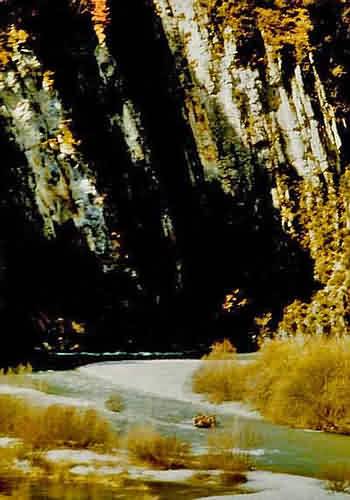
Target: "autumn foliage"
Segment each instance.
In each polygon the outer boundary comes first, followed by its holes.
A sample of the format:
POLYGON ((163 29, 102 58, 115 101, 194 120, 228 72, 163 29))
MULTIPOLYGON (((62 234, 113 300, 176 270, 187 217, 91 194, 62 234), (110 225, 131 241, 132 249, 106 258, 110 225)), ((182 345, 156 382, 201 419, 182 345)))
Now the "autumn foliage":
POLYGON ((108 24, 110 20, 110 10, 108 4, 108 0, 78 0, 78 5, 82 12, 88 11, 91 15, 96 35, 98 39, 99 45, 104 45, 106 37, 105 33, 105 29, 108 24))
POLYGON ((195 391, 205 395, 211 402, 218 403, 226 401, 243 400, 259 411, 272 422, 303 428, 309 428, 331 432, 350 434, 350 394, 348 389, 350 382, 350 337, 326 337, 321 335, 307 336, 298 335, 294 337, 281 338, 265 341, 255 360, 247 363, 242 363, 234 358, 218 361, 209 361, 207 356, 193 376, 193 387, 195 391))
POLYGON ((202 2, 202 6, 207 10, 211 21, 213 39, 218 40, 220 44, 227 34, 227 28, 232 29, 238 38, 244 40, 256 37, 258 30, 262 35, 266 48, 273 57, 279 54, 284 47, 288 46, 293 48, 298 61, 302 61, 310 50, 309 35, 312 30, 312 25, 308 8, 315 4, 317 0, 276 0, 269 2, 260 2, 256 0, 208 0, 202 2))

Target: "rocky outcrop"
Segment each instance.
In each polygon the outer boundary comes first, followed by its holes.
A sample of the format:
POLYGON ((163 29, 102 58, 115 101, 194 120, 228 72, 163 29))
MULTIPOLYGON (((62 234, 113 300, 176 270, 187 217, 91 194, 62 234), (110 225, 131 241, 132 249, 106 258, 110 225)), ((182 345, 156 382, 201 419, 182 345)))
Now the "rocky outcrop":
MULTIPOLYGON (((344 279, 348 222, 347 171, 348 151, 346 145, 349 96, 344 91, 348 70, 344 45, 349 44, 347 8, 342 2, 309 2, 307 9, 299 1, 261 6, 258 1, 242 0, 235 6, 229 2, 164 0, 131 1, 119 6, 105 0, 50 2, 33 0, 24 5, 14 0, 1 3, 0 74, 0 111, 2 127, 3 174, 0 212, 3 222, 2 281, 6 284, 1 301, 5 328, 31 331, 30 342, 40 343, 40 314, 52 318, 59 316, 85 322, 91 346, 108 347, 181 344, 194 345, 228 334, 244 347, 251 346, 257 332, 256 317, 269 312, 273 328, 282 319, 284 306, 291 304, 280 329, 288 332, 300 329, 339 330, 330 315, 318 322, 322 309, 348 301, 333 292, 344 279)), ((347 306, 341 307, 342 329, 347 329, 347 306)))
POLYGON ((105 223, 103 213, 103 198, 97 191, 94 179, 83 159, 76 149, 77 141, 70 130, 69 117, 65 112, 59 97, 53 87, 53 76, 49 71, 43 72, 40 63, 26 43, 28 35, 12 26, 3 35, 2 51, 4 68, 0 76, 1 112, 9 136, 13 138, 19 149, 23 153, 29 170, 28 177, 23 180, 23 186, 27 183, 32 192, 32 197, 36 203, 36 207, 42 219, 44 235, 49 238, 55 238, 55 224, 61 225, 71 220, 75 226, 84 236, 91 251, 103 255, 106 251, 105 223))
POLYGON ((208 14, 208 10, 195 0, 187 2, 160 0, 157 4, 162 22, 177 60, 181 78, 184 83, 185 97, 184 109, 192 128, 207 179, 220 179, 223 190, 234 195, 242 184, 248 191, 254 183, 254 166, 259 164, 275 177, 284 168, 292 168, 299 177, 314 179, 327 169, 339 169, 339 155, 341 144, 334 111, 328 102, 311 54, 305 72, 299 63, 291 68, 287 83, 284 77, 284 63, 281 57, 273 53, 271 48, 266 43, 263 68, 257 66, 254 60, 244 65, 240 59, 234 26, 224 26, 224 36, 219 49, 216 40, 211 37, 212 26, 208 14))

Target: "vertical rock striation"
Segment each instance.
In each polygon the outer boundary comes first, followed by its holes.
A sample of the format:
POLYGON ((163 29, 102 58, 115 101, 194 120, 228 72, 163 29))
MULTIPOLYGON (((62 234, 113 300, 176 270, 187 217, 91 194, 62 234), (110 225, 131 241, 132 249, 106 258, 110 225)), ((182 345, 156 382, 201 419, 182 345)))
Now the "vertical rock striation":
POLYGON ((195 0, 131 0, 120 5, 106 0, 62 0, 53 2, 32 0, 24 6, 17 0, 2 2, 0 48, 0 111, 3 160, 0 214, 3 223, 1 279, 4 284, 1 303, 5 328, 28 329, 30 342, 38 342, 35 327, 38 315, 59 316, 85 321, 93 347, 118 347, 135 342, 140 346, 192 345, 228 334, 247 349, 258 330, 254 318, 267 313, 273 328, 280 322, 280 331, 344 332, 348 324, 348 146, 349 97, 346 92, 349 13, 345 2, 279 2, 195 0))

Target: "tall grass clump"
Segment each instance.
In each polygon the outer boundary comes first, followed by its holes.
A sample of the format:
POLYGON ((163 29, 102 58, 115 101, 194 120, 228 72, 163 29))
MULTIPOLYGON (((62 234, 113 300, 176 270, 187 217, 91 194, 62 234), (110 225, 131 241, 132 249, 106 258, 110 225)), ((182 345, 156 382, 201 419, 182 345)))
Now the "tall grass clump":
POLYGON ((273 421, 294 426, 350 434, 350 337, 326 337, 320 336, 306 337, 298 336, 290 339, 275 339, 264 344, 261 350, 260 355, 254 363, 248 366, 245 384, 245 398, 257 408, 265 416, 273 421))
POLYGON ((229 340, 225 339, 224 341, 213 344, 210 353, 202 358, 202 363, 192 376, 192 388, 194 392, 204 394, 211 403, 221 403, 225 401, 229 401, 241 399, 243 395, 242 388, 243 390, 244 368, 237 361, 236 350, 229 340))
POLYGON ((4 477, 10 475, 15 472, 17 476, 20 476, 20 470, 16 467, 16 463, 20 460, 27 459, 28 449, 23 443, 19 442, 10 443, 6 446, 0 446, 0 483, 1 481, 1 477, 4 477))
POLYGON ((222 362, 215 346, 193 376, 193 390, 206 395, 211 402, 220 403, 224 401, 243 400, 258 410, 271 421, 301 428, 309 428, 331 432, 350 434, 350 337, 342 336, 335 337, 298 335, 293 337, 278 338, 265 341, 254 361, 240 366, 233 351, 229 360, 226 350, 222 362))
POLYGON ((72 406, 56 405, 51 405, 47 407, 37 406, 23 399, 10 395, 0 395, 0 434, 18 438, 34 449, 46 449, 54 447, 90 448, 108 450, 112 449, 116 444, 116 436, 109 423, 93 409, 79 409, 72 406))
POLYGON ((116 413, 121 412, 124 408, 124 404, 122 398, 116 393, 114 393, 109 396, 105 402, 105 406, 108 410, 116 413))
POLYGON ((130 429, 126 437, 126 445, 130 456, 139 462, 149 464, 153 466, 165 469, 174 469, 186 467, 190 459, 190 445, 180 440, 175 436, 164 436, 157 432, 154 428, 145 426, 139 426, 130 429))
POLYGON ((0 384, 17 386, 18 387, 30 388, 44 392, 47 392, 48 390, 47 384, 42 380, 33 379, 31 376, 33 372, 32 367, 29 363, 25 365, 21 364, 13 368, 4 369, 0 369, 0 384))

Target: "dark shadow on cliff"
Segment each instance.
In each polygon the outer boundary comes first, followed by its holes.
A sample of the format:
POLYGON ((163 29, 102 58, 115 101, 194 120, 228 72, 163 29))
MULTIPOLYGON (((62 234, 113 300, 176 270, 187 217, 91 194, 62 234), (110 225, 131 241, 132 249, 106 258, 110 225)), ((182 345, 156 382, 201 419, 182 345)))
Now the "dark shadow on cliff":
POLYGON ((349 91, 350 83, 350 13, 347 2, 340 2, 336 0, 323 0, 322 2, 318 2, 311 6, 311 17, 315 28, 311 33, 311 40, 312 44, 315 48, 314 53, 315 64, 321 79, 325 87, 327 98, 331 104, 335 107, 338 128, 342 137, 342 159, 344 165, 348 164, 350 156, 350 128, 346 125, 350 112, 350 95, 349 91))
MULTIPOLYGON (((117 6, 113 28, 113 48, 132 98, 142 112, 162 184, 165 188, 167 199, 175 218, 178 251, 183 263, 182 293, 178 305, 173 299, 164 330, 174 329, 173 317, 179 317, 178 332, 174 331, 176 338, 183 342, 188 338, 197 343, 225 335, 233 337, 242 349, 252 346, 246 332, 254 329, 252 320, 255 315, 270 309, 274 311, 276 320, 280 317, 284 306, 295 298, 308 298, 314 286, 312 275, 313 266, 311 259, 282 230, 279 216, 272 205, 270 180, 263 165, 259 165, 256 160, 254 189, 249 193, 249 197, 235 198, 225 194, 218 182, 204 183, 202 171, 198 174, 196 185, 192 186, 188 176, 188 162, 183 152, 195 150, 192 133, 184 124, 182 116, 183 96, 180 83, 176 79, 175 63, 160 24, 154 18, 146 2, 133 0, 117 6), (236 288, 243 288, 251 304, 239 314, 223 314, 221 307, 225 294, 236 288)), ((218 110, 218 120, 221 124, 222 130, 230 136, 234 133, 222 114, 218 110)))
MULTIPOLYGON (((96 173, 100 190, 107 195, 107 217, 110 230, 120 231, 127 260, 122 260, 118 269, 104 275, 103 265, 90 254, 72 226, 58 228, 58 239, 47 242, 36 225, 24 219, 20 209, 12 207, 10 198, 5 217, 15 217, 16 231, 8 224, 6 238, 10 250, 9 269, 12 303, 25 310, 26 318, 41 311, 52 315, 67 316, 88 322, 90 334, 89 347, 98 350, 128 347, 152 349, 187 347, 210 342, 225 335, 234 339, 241 349, 252 348, 252 342, 247 333, 255 334, 253 317, 271 308, 278 319, 286 303, 309 295, 312 288, 312 262, 282 230, 271 200, 270 181, 262 165, 256 165, 254 189, 240 199, 225 194, 218 182, 206 183, 196 153, 192 134, 182 115, 183 94, 176 76, 175 65, 164 34, 147 2, 136 0, 112 3, 111 47, 123 80, 105 88, 101 84, 94 54, 95 39, 88 16, 72 16, 67 0, 33 1, 26 12, 22 12, 23 23, 35 36, 33 43, 45 66, 54 70, 58 89, 68 109, 72 109, 73 127, 82 142, 82 151, 96 173), (152 183, 143 163, 136 168, 131 164, 122 135, 109 129, 108 115, 119 111, 126 96, 131 97, 142 117, 146 139, 151 147, 152 163, 158 182, 152 183), (247 306, 239 312, 222 312, 224 296, 237 287, 248 300, 247 306), (174 240, 164 237, 161 222, 166 209, 174 223, 174 240), (127 267, 135 267, 138 277, 131 279, 127 267), (195 183, 190 179, 189 164, 194 173, 195 183)), ((223 130, 231 128, 223 116, 219 116, 223 130)))

